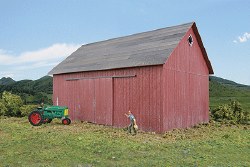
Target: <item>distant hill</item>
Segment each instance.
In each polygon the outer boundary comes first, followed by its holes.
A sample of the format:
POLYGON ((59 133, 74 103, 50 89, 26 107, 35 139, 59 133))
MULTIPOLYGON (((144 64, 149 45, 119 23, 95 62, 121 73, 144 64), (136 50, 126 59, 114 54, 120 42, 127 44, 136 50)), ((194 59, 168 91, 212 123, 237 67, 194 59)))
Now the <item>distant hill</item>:
POLYGON ((214 76, 210 76, 209 79, 210 77, 210 81, 214 81, 222 84, 225 85, 231 86, 239 88, 243 88, 250 89, 250 86, 248 85, 240 84, 233 81, 229 80, 214 76))
POLYGON ((25 93, 33 95, 38 92, 43 92, 48 94, 52 94, 53 90, 53 84, 52 77, 48 76, 45 76, 37 80, 24 80, 13 82, 8 84, 4 84, 0 85, 0 92, 7 91, 14 93, 25 93))
POLYGON ((6 77, 8 78, 4 77, 0 79, 0 85, 8 85, 14 83, 16 82, 11 78, 9 77, 6 77))
MULTIPOLYGON (((41 102, 42 101, 43 101, 50 104, 53 102, 51 101, 53 90, 53 82, 52 77, 48 76, 45 76, 37 80, 23 80, 14 82, 6 84, 0 84, 0 93, 2 93, 4 91, 8 91, 15 94, 19 95, 24 101, 24 102, 29 104, 32 103, 36 104, 41 102)), ((1 81, 3 79, 2 77, 1 81)), ((10 77, 9 81, 11 79, 10 77)))
POLYGON ((210 96, 218 96, 222 97, 229 96, 249 96, 250 94, 250 86, 236 83, 236 82, 221 78, 213 76, 210 76, 210 96))
POLYGON ((222 104, 226 104, 231 100, 238 100, 242 105, 242 107, 250 112, 250 86, 248 85, 239 84, 235 82, 225 79, 213 76, 210 76, 209 88, 210 100, 210 107, 213 108, 217 106, 222 104))

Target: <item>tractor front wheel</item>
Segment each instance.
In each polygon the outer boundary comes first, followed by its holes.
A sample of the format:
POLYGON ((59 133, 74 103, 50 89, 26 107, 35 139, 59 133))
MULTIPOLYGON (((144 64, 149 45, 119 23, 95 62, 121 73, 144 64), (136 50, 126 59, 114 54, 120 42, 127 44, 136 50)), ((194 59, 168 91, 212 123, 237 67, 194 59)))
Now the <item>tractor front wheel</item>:
POLYGON ((41 113, 37 111, 34 111, 30 113, 28 117, 28 119, 31 125, 36 126, 40 126, 43 122, 41 113))
POLYGON ((66 118, 62 119, 62 124, 67 125, 68 125, 72 122, 71 121, 69 118, 66 118))

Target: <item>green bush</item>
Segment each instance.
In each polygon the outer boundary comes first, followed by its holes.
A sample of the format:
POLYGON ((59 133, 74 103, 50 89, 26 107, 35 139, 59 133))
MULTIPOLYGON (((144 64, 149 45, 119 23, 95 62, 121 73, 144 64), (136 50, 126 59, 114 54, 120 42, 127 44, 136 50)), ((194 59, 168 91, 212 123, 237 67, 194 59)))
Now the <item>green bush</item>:
POLYGON ((228 104, 221 105, 216 108, 213 111, 212 109, 211 116, 213 120, 223 122, 236 124, 237 123, 244 124, 248 124, 250 121, 250 116, 249 112, 244 111, 241 105, 238 101, 233 100, 228 104))
POLYGON ((20 116, 21 112, 20 114, 20 108, 23 104, 23 102, 20 96, 12 94, 9 92, 4 91, 2 95, 2 99, 3 103, 7 110, 7 111, 4 112, 4 115, 9 116, 20 116))
POLYGON ((1 98, 0 100, 0 116, 3 115, 5 115, 6 111, 7 113, 7 108, 6 108, 3 100, 1 98))
POLYGON ((17 117, 24 116, 28 116, 30 112, 37 108, 37 105, 23 105, 23 102, 20 96, 5 91, 2 95, 2 100, 0 97, 0 117, 1 115, 6 116, 12 116, 17 117))
POLYGON ((20 107, 21 116, 28 116, 31 112, 37 108, 37 105, 22 105, 24 106, 20 107))

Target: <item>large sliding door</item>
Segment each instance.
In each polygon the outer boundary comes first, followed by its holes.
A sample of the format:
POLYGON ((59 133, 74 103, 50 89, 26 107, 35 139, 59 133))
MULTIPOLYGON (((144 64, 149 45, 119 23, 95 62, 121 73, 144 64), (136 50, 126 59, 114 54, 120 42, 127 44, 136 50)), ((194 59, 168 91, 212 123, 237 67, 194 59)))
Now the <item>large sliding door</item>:
POLYGON ((113 123, 113 91, 112 78, 100 78, 96 79, 86 79, 80 80, 78 81, 80 85, 80 90, 75 93, 77 93, 79 98, 80 98, 80 111, 78 119, 82 120, 99 124, 110 125, 114 124, 113 123))

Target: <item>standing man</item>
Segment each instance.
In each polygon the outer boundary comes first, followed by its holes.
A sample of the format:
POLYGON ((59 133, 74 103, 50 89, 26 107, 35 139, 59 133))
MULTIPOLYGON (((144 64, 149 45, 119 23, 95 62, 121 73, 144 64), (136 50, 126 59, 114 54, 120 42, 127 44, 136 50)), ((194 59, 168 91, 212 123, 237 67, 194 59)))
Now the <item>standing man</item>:
POLYGON ((134 116, 131 112, 129 109, 128 114, 125 113, 125 116, 130 119, 130 125, 128 127, 128 133, 132 134, 131 133, 131 129, 133 129, 134 134, 134 136, 137 132, 135 127, 139 127, 136 125, 136 120, 134 116))

